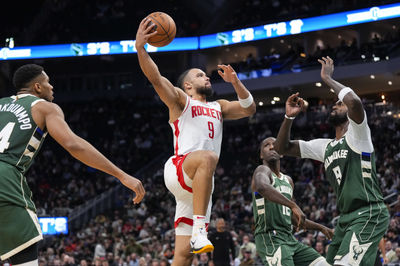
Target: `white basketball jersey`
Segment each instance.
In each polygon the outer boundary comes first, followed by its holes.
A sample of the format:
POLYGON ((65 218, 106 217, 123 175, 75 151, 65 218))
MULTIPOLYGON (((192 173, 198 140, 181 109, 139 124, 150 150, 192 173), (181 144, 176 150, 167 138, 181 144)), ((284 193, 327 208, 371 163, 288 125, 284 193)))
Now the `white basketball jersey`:
POLYGON ((174 137, 174 147, 175 155, 181 155, 198 150, 207 150, 214 151, 219 157, 220 153, 222 139, 223 121, 220 104, 217 102, 210 102, 204 103, 187 97, 186 105, 181 115, 177 120, 170 124, 172 128, 174 137))

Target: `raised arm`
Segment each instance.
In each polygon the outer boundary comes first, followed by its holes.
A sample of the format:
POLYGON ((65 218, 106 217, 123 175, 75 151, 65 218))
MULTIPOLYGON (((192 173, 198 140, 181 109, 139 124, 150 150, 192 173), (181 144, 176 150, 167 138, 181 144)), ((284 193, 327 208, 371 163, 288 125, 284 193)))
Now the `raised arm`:
POLYGON ((253 98, 250 93, 237 76, 237 75, 233 68, 229 65, 217 65, 222 70, 218 70, 219 75, 223 78, 225 82, 228 82, 232 84, 237 95, 240 100, 236 101, 218 100, 221 106, 222 112, 224 119, 232 119, 230 120, 238 119, 246 117, 253 115, 256 111, 256 106, 254 102, 253 98))
POLYGON ((275 142, 274 147, 279 154, 292 156, 299 157, 301 156, 300 151, 299 142, 296 140, 290 140, 291 131, 292 123, 295 118, 301 111, 304 105, 304 100, 299 97, 299 93, 295 93, 288 97, 286 104, 286 111, 284 120, 282 123, 275 142))
POLYGON ((151 24, 151 19, 146 18, 141 21, 136 36, 136 40, 135 45, 137 52, 139 64, 144 74, 151 83, 163 102, 167 105, 170 110, 170 112, 176 109, 179 109, 179 113, 184 108, 186 101, 186 96, 184 92, 178 88, 174 87, 172 83, 167 79, 161 75, 157 66, 145 49, 144 47, 147 42, 149 38, 157 33, 157 31, 151 32, 156 24, 151 24))
POLYGON ((144 198, 145 191, 142 185, 141 181, 127 174, 116 166, 103 155, 89 143, 85 140, 74 134, 64 119, 64 115, 61 109, 58 105, 48 102, 38 102, 32 109, 33 118, 37 125, 42 129, 46 128, 49 134, 65 149, 75 158, 87 165, 94 168, 98 169, 119 179, 123 185, 134 191, 136 194, 135 198, 133 199, 134 203, 138 203, 144 198))
POLYGON ((289 207, 292 211, 292 212, 297 228, 301 228, 305 220, 305 215, 297 205, 296 203, 290 200, 283 195, 277 190, 273 186, 271 181, 272 179, 272 172, 269 167, 263 165, 258 166, 253 175, 252 184, 252 190, 259 193, 262 197, 272 202, 289 207))
POLYGON ((324 82, 335 91, 341 101, 347 106, 348 110, 348 115, 350 119, 354 121, 358 124, 362 123, 364 119, 364 111, 362 103, 360 99, 354 91, 338 82, 332 78, 334 70, 334 63, 332 59, 328 56, 329 57, 322 57, 322 59, 318 59, 322 66, 321 69, 321 77, 324 82))

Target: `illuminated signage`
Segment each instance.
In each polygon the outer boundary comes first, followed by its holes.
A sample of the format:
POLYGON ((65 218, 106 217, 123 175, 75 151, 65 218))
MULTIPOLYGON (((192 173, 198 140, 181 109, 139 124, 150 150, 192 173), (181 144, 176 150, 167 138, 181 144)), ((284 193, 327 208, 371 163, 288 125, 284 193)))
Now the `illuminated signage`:
POLYGON ((66 217, 40 217, 38 218, 43 234, 55 235, 56 234, 68 234, 68 218, 66 217))
MULTIPOLYGON (((156 52, 182 51, 203 49, 271 38, 308 32, 369 22, 393 18, 400 17, 400 3, 389 5, 339 13, 309 18, 297 19, 285 22, 280 22, 230 31, 196 37, 175 38, 170 44, 164 47, 154 47, 149 45, 145 46, 148 52, 156 52)), ((7 47, 0 49, 0 60, 30 59, 41 58, 68 57, 81 56, 104 55, 123 54, 136 53, 135 44, 135 40, 121 40, 123 41, 79 43, 54 45, 34 46, 10 48, 7 47)))
POLYGON ((370 22, 398 17, 400 17, 400 4, 393 4, 384 6, 332 14, 309 18, 301 19, 295 19, 290 21, 268 24, 260 26, 237 30, 202 36, 200 36, 200 49, 215 47, 265 39, 314 31, 363 23, 370 22))
MULTIPOLYGON (((0 60, 26 59, 45 58, 67 57, 82 56, 102 55, 123 54, 136 53, 135 40, 122 40, 124 41, 104 42, 76 43, 70 44, 48 45, 39 46, 19 47, 12 49, 6 47, 1 49, 0 50, 0 60)), ((184 38, 175 38, 168 46, 162 47, 154 47, 146 44, 147 51, 152 52, 174 51, 193 50, 198 49, 198 37, 186 37, 184 38)))

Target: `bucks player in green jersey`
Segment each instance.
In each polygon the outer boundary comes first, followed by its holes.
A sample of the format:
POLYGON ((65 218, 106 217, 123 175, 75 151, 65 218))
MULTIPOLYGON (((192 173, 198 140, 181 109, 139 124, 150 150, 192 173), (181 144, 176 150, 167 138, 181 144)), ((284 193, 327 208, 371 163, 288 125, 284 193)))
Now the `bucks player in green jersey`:
POLYGON ((24 175, 31 165, 41 146, 45 137, 48 133, 75 158, 88 165, 116 177, 127 187, 136 193, 133 203, 139 203, 143 198, 145 191, 139 180, 127 174, 117 167, 86 141, 73 133, 65 121, 63 112, 59 106, 51 102, 53 98, 53 87, 49 82, 49 78, 41 66, 33 64, 21 66, 14 74, 13 82, 18 91, 17 95, 0 99, 0 260, 9 259, 13 265, 34 266, 38 265, 38 257, 37 242, 42 239, 42 233, 37 219, 35 206, 32 200, 32 193, 28 186, 26 179, 24 175))
POLYGON ((290 141, 290 132, 292 121, 303 108, 304 101, 300 98, 298 93, 290 96, 287 101, 285 118, 281 126, 275 145, 276 150, 281 154, 314 159, 324 163, 327 178, 336 193, 337 203, 337 209, 340 213, 333 240, 329 247, 327 255, 327 261, 336 265, 363 265, 367 266, 374 265, 379 242, 387 229, 389 222, 389 215, 380 190, 376 174, 375 153, 371 138, 371 133, 367 123, 367 118, 360 99, 353 90, 332 79, 334 67, 332 58, 323 58, 318 61, 322 64, 321 77, 324 82, 335 91, 339 99, 333 107, 328 121, 334 126, 336 135, 335 139, 317 139, 309 141, 290 141))
POLYGON ((328 239, 332 239, 333 230, 321 225, 306 219, 302 211, 292 199, 294 185, 292 179, 288 176, 280 172, 280 156, 274 149, 275 138, 270 137, 261 142, 260 149, 260 154, 263 164, 257 167, 253 175, 251 187, 252 187, 253 209, 255 224, 255 238, 257 251, 265 265, 276 266, 324 266, 329 265, 324 258, 314 249, 296 240, 292 233, 292 221, 296 228, 302 228, 320 231, 326 235, 328 239))

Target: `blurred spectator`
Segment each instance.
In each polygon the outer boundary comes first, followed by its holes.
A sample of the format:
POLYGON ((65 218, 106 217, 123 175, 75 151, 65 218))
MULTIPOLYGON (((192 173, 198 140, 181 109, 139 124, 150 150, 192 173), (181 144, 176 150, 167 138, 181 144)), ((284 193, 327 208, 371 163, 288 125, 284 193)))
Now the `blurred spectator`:
POLYGON ((104 258, 105 260, 106 250, 104 245, 104 241, 105 242, 103 238, 99 238, 98 241, 98 242, 95 247, 94 254, 94 260, 99 259, 103 260, 104 258))
POLYGON ((243 236, 243 239, 242 244, 240 248, 239 260, 243 261, 242 259, 246 251, 250 251, 250 258, 254 259, 256 256, 256 247, 255 243, 251 242, 250 239, 249 234, 248 236, 247 234, 243 236))
POLYGON ((400 263, 400 247, 397 247, 395 250, 395 252, 396 258, 392 258, 394 259, 390 262, 395 263, 400 263))
POLYGON ((225 230, 225 226, 226 226, 224 218, 218 218, 216 222, 216 232, 210 234, 209 239, 214 245, 214 250, 212 254, 212 258, 215 264, 221 266, 231 266, 231 260, 235 258, 235 254, 234 243, 231 234, 225 230))
POLYGON ((386 252, 386 256, 388 260, 389 263, 392 262, 397 259, 395 251, 393 249, 392 244, 390 240, 386 240, 385 247, 386 252))
POLYGON ((249 247, 245 247, 247 248, 242 249, 243 256, 240 263, 240 266, 251 266, 255 264, 255 262, 253 258, 252 257, 252 253, 253 253, 251 248, 249 247))

